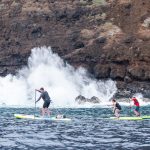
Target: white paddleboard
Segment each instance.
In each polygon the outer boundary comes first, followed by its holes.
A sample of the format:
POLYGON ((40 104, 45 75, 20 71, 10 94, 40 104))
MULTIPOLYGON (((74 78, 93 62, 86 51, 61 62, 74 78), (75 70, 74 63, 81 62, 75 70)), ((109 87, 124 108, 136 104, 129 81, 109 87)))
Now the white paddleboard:
POLYGON ((64 118, 50 117, 37 117, 33 115, 17 114, 14 114, 14 117, 18 119, 28 119, 39 120, 43 120, 56 121, 71 121, 71 119, 69 118, 64 118))

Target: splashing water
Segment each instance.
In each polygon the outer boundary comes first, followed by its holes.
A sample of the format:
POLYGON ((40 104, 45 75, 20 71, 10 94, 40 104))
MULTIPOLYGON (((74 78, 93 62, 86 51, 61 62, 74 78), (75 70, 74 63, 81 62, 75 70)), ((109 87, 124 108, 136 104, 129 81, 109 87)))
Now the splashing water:
MULTIPOLYGON (((36 48, 32 49, 31 54, 28 60, 28 66, 19 70, 17 75, 15 76, 9 74, 5 77, 0 77, 0 104, 4 103, 7 105, 34 106, 35 99, 40 95, 38 93, 36 98, 35 95, 35 89, 38 88, 43 87, 49 92, 50 96, 53 101, 53 106, 59 106, 63 107, 70 106, 70 107, 75 106, 75 99, 78 95, 82 95, 90 99, 93 96, 97 96, 101 100, 106 102, 115 94, 117 89, 115 84, 112 80, 104 81, 98 81, 89 77, 87 72, 84 68, 80 68, 76 70, 71 66, 67 64, 56 54, 52 53, 51 48, 49 47, 42 47, 40 48, 36 48)), ((42 102, 41 100, 38 104, 40 106, 42 102)))
POLYGON ((145 105, 150 104, 143 101, 144 97, 143 97, 142 93, 136 93, 131 97, 136 97, 140 104, 141 105, 145 105))
POLYGON ((136 93, 131 97, 135 97, 139 100, 142 100, 143 98, 143 97, 142 93, 136 93))

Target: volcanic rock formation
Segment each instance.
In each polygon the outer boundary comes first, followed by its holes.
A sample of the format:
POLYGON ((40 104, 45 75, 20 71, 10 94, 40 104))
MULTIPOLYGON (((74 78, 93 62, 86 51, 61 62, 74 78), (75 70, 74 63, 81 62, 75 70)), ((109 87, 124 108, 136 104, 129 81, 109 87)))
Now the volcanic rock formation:
POLYGON ((32 48, 45 45, 46 46, 51 46, 53 51, 58 54, 69 63, 75 67, 83 66, 98 79, 105 79, 110 78, 117 81, 117 85, 120 91, 125 90, 135 92, 141 92, 146 96, 150 96, 150 66, 150 0, 73 0, 6 0, 0 0, 0 75, 4 76, 10 73, 15 74, 17 69, 27 64, 27 59, 32 48))

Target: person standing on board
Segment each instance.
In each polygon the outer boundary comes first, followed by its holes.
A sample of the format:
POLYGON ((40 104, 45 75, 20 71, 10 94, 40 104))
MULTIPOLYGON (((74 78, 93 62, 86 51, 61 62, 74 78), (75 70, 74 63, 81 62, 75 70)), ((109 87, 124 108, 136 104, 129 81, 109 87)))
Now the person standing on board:
POLYGON ((47 91, 44 90, 44 88, 40 88, 40 90, 37 89, 35 90, 41 93, 39 98, 37 99, 36 103, 42 98, 44 102, 43 107, 41 110, 42 114, 43 118, 44 116, 47 112, 48 116, 50 116, 50 112, 48 108, 50 104, 51 100, 50 101, 50 97, 47 91))
POLYGON ((117 100, 113 99, 112 98, 113 110, 113 111, 116 117, 119 118, 120 116, 121 107, 119 103, 115 101, 117 100))
MULTIPOLYGON (((135 107, 134 112, 136 116, 140 116, 140 111, 139 113, 140 107, 140 105, 136 97, 134 97, 129 100, 132 100, 134 103, 135 107)), ((131 107, 132 107, 132 106, 131 105, 131 107)))

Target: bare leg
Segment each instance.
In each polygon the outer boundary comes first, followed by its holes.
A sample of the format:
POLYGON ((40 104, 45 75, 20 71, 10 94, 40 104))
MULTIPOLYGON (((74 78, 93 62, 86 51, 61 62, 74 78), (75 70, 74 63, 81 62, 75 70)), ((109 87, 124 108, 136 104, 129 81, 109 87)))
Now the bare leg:
POLYGON ((40 110, 40 114, 42 115, 42 107, 40 110))
POLYGON ((140 116, 140 113, 135 110, 134 111, 134 112, 136 116, 140 116))
POLYGON ((45 108, 42 108, 42 115, 44 118, 45 112, 45 108))
POLYGON ((118 119, 120 116, 120 111, 121 110, 117 109, 115 111, 115 115, 118 119))
POLYGON ((48 108, 45 108, 45 111, 50 118, 50 112, 48 108))

